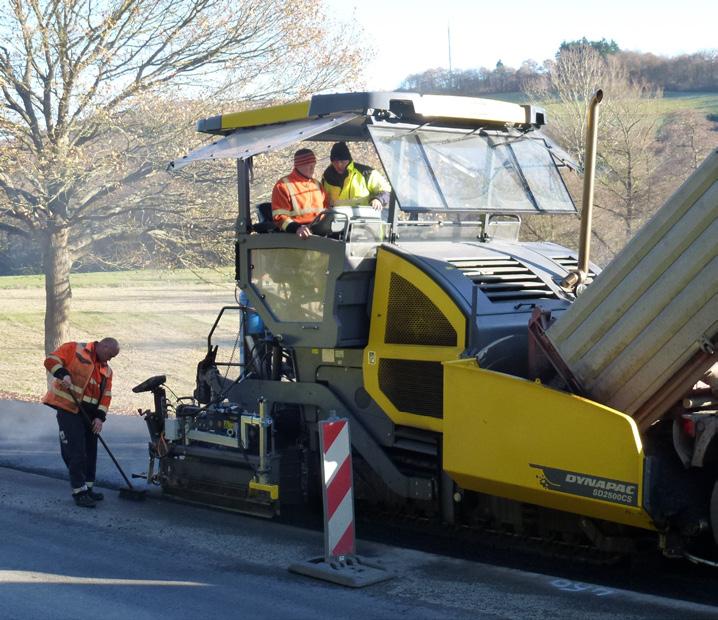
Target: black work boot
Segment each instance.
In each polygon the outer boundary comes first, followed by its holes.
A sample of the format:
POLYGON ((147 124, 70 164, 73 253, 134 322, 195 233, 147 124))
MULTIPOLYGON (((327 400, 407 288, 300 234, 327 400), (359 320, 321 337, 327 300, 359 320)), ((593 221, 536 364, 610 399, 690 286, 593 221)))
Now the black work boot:
POLYGON ((90 498, 96 502, 101 501, 104 499, 104 494, 100 492, 96 492, 93 487, 88 487, 87 493, 90 498))
POLYGON ((77 493, 73 494, 73 498, 77 506, 81 507, 94 508, 96 504, 94 500, 90 496, 87 490, 77 493))

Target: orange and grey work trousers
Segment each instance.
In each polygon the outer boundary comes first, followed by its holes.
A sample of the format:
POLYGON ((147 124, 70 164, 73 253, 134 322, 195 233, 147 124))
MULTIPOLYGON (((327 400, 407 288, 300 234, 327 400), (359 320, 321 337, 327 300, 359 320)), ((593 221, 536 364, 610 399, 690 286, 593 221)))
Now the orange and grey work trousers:
POLYGON ((80 414, 70 413, 58 408, 56 417, 58 422, 61 453, 62 458, 69 471, 70 481, 73 490, 81 489, 87 483, 94 483, 96 474, 97 452, 97 437, 87 425, 80 414))

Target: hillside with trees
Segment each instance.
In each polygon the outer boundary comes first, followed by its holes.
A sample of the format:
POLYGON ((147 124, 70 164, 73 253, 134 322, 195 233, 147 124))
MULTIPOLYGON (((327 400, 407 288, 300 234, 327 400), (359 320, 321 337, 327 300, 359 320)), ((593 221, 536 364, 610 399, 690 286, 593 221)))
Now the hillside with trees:
POLYGON ((623 66, 630 80, 648 82, 652 87, 663 91, 684 92, 718 92, 718 49, 668 57, 653 54, 621 50, 616 41, 603 39, 594 42, 584 38, 576 41, 563 41, 554 57, 541 62, 531 59, 525 61, 517 68, 507 66, 499 59, 493 69, 484 67, 460 70, 441 68, 433 68, 423 72, 407 76, 400 85, 401 90, 439 94, 448 93, 470 96, 519 92, 545 81, 563 53, 573 49, 591 48, 603 57, 623 66))

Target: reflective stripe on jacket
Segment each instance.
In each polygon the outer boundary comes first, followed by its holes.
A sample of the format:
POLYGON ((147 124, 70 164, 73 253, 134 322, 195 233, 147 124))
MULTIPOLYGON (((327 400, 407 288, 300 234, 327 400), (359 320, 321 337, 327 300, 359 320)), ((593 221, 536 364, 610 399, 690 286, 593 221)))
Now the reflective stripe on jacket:
POLYGON ((42 402, 53 407, 57 407, 72 413, 77 413, 78 409, 69 392, 72 391, 76 399, 88 405, 91 410, 96 410, 102 420, 107 415, 111 401, 112 371, 108 364, 97 361, 95 353, 95 343, 85 343, 69 342, 62 345, 45 359, 44 364, 46 369, 55 377, 42 402), (67 386, 62 379, 69 372, 73 385, 67 386))
POLYGON ((351 161, 346 168, 346 175, 339 175, 331 164, 323 174, 323 187, 329 196, 331 206, 346 205, 367 205, 374 199, 380 200, 385 207, 387 205, 391 186, 381 174, 373 168, 351 161))
POLYGON ((295 168, 291 174, 281 179, 275 184, 272 194, 272 212, 273 220, 282 230, 286 230, 293 222, 298 225, 310 224, 321 211, 328 207, 328 198, 319 181, 302 176, 295 168))

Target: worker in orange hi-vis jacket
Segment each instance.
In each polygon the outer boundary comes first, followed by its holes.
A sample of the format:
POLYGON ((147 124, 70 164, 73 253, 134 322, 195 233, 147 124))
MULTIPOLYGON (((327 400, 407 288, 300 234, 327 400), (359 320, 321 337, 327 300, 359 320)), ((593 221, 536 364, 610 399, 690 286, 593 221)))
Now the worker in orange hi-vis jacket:
POLYGON ((54 378, 42 402, 57 410, 62 458, 68 468, 74 501, 80 507, 94 507, 96 502, 103 499, 102 494, 93 490, 97 458, 97 435, 101 432, 111 401, 112 371, 107 362, 119 353, 119 344, 115 338, 105 338, 96 343, 66 342, 44 360, 44 366, 54 378), (82 403, 83 409, 91 421, 91 428, 87 427, 84 417, 80 415, 76 401, 82 403))
POLYGON ((312 235, 309 225, 319 213, 329 207, 329 199, 320 182, 313 177, 316 165, 316 155, 309 149, 304 148, 297 151, 294 156, 294 167, 291 173, 277 181, 272 192, 272 214, 274 223, 283 231, 297 234, 300 238, 305 239, 312 235))

